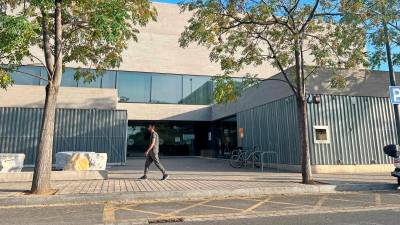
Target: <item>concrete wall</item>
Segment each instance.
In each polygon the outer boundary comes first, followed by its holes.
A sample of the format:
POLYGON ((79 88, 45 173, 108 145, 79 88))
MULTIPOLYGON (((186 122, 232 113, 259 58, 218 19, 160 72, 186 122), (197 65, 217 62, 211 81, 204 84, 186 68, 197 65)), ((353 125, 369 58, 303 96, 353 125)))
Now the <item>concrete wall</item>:
MULTIPOLYGON (((157 22, 151 22, 145 27, 139 29, 138 42, 130 41, 128 49, 123 52, 123 61, 118 69, 130 71, 154 72, 199 75, 211 75, 222 74, 219 63, 211 63, 209 59, 209 51, 207 48, 193 44, 184 49, 179 46, 178 40, 192 14, 188 13, 181 13, 178 4, 158 3, 153 3, 158 12, 158 17, 157 22)), ((247 73, 258 74, 260 78, 266 78, 278 73, 278 70, 272 67, 271 63, 266 63, 256 67, 252 66, 248 66, 240 72, 232 75, 237 76, 241 76, 247 73)), ((33 48, 32 53, 43 60, 43 52, 38 48, 33 48)), ((83 66, 73 63, 66 65, 72 67, 83 66)), ((26 65, 32 64, 31 60, 24 61, 26 65)), ((307 53, 304 57, 310 61, 307 53)))
MULTIPOLYGON (((100 109, 116 109, 117 105, 117 91, 113 89, 83 88, 61 87, 59 94, 57 108, 72 108, 89 109, 93 108, 100 109)), ((6 90, 0 89, 0 107, 17 107, 36 108, 40 108, 44 106, 45 96, 45 86, 15 85, 6 90)))
MULTIPOLYGON (((314 94, 342 95, 357 96, 388 97, 388 92, 389 80, 388 73, 384 71, 366 70, 354 70, 336 71, 321 69, 316 71, 316 74, 308 78, 306 86, 307 93, 314 94), (330 80, 336 75, 341 75, 345 77, 347 81, 347 87, 340 89, 335 89, 331 88, 330 80)), ((224 104, 217 104, 212 106, 212 119, 215 120, 236 114, 235 113, 250 109, 288 96, 293 95, 293 93, 288 85, 283 82, 271 80, 263 80, 260 85, 250 88, 242 93, 242 96, 235 102, 224 104)), ((283 75, 279 74, 270 78, 284 80, 283 75)), ((400 73, 396 73, 397 79, 400 79, 400 73)))
MULTIPOLYGON (((287 83, 279 81, 273 80, 263 81, 257 86, 250 88, 243 92, 241 96, 234 102, 226 104, 217 104, 212 106, 212 119, 215 120, 223 118, 228 116, 233 115, 239 112, 253 108, 257 106, 293 95, 293 93, 287 83)), ((278 75, 273 77, 276 79, 283 79, 282 75, 278 75)))
MULTIPOLYGON (((318 74, 314 75, 308 79, 307 88, 308 93, 315 94, 331 94, 340 95, 361 96, 388 97, 389 76, 387 72, 383 71, 369 70, 356 70, 340 71, 336 72, 329 70, 318 70, 318 74), (330 80, 336 75, 341 75, 345 77, 347 81, 347 87, 340 89, 332 89, 330 86, 330 80)), ((397 79, 400 79, 400 73, 396 73, 397 79)))
POLYGON ((117 109, 124 109, 128 111, 128 120, 167 120, 190 121, 211 121, 211 107, 207 105, 191 105, 169 104, 157 104, 135 103, 118 103, 117 109))

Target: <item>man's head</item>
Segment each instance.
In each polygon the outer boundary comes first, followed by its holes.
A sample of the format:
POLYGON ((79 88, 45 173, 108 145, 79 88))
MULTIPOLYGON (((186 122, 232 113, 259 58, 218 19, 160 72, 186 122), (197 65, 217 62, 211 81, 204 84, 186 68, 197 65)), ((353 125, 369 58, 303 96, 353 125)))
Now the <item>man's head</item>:
POLYGON ((146 129, 150 132, 153 132, 155 129, 155 124, 151 123, 147 126, 149 127, 146 129))

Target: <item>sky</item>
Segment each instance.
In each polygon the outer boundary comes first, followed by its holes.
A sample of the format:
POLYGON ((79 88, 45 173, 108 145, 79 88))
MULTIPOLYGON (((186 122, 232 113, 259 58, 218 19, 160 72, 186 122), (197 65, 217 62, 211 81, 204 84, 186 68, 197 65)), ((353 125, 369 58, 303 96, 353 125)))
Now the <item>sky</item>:
MULTIPOLYGON (((182 1, 183 0, 154 0, 154 2, 172 3, 175 3, 176 4, 182 1)), ((386 71, 388 70, 388 67, 386 63, 382 63, 382 65, 378 68, 375 69, 386 71)), ((395 71, 400 72, 400 66, 396 66, 398 67, 395 67, 395 71)), ((367 46, 367 50, 371 50, 372 46, 368 45, 367 46)), ((396 52, 400 51, 399 49, 397 49, 398 51, 396 52)), ((307 1, 309 0, 305 0, 307 1)))

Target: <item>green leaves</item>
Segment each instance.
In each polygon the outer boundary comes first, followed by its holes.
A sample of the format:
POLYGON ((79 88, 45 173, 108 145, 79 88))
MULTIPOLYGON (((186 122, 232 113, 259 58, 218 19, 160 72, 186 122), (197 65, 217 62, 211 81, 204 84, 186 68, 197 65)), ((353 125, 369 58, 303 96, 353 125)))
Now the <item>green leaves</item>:
POLYGON ((23 59, 25 57, 29 55, 29 49, 34 40, 38 37, 36 31, 38 27, 36 23, 28 20, 26 17, 20 15, 10 16, 0 12, 0 64, 19 64, 23 59))
POLYGON ((222 75, 218 75, 213 77, 214 87, 214 98, 217 104, 225 104, 234 101, 236 101, 243 91, 250 87, 259 85, 260 80, 255 77, 257 75, 247 74, 241 78, 234 78, 226 74, 222 75))
POLYGON ((397 59, 400 57, 400 53, 399 49, 400 45, 400 0, 369 0, 367 1, 362 1, 357 9, 348 13, 354 21, 366 31, 367 43, 370 47, 368 48, 369 64, 372 68, 379 68, 382 63, 387 63, 386 42, 388 42, 392 51, 393 63, 396 65, 400 65, 397 59))
POLYGON ((9 86, 13 84, 14 82, 10 75, 2 68, 0 66, 0 88, 5 89, 9 86))
MULTIPOLYGON (((265 63, 271 64, 280 70, 296 95, 297 93, 295 86, 299 85, 296 81, 301 79, 299 91, 307 76, 299 70, 294 71, 294 79, 288 71, 296 64, 301 68, 310 65, 333 69, 357 67, 366 63, 364 29, 358 25, 347 11, 359 10, 361 2, 357 1, 343 2, 339 0, 323 0, 309 1, 265 0, 255 1, 251 0, 231 1, 207 0, 203 1, 189 0, 181 4, 182 11, 191 11, 193 15, 181 36, 179 41, 182 48, 193 42, 210 48, 210 61, 220 63, 222 70, 227 74, 237 73, 247 65, 259 66, 265 63), (306 58, 312 59, 306 62, 306 58)), ((217 102, 223 102, 236 99, 230 94, 238 94, 233 81, 224 75, 216 80, 221 90, 217 89, 217 102)))
MULTIPOLYGON (((89 73, 85 70, 79 70, 75 77, 80 78, 87 82, 93 81, 97 77, 102 75, 104 69, 108 69, 118 67, 122 60, 122 53, 127 47, 130 41, 137 41, 138 28, 145 25, 151 20, 156 20, 157 13, 149 0, 135 0, 131 1, 121 0, 62 0, 62 27, 63 35, 62 39, 63 66, 69 63, 77 63, 83 67, 95 69, 96 73, 89 73)), ((56 58, 54 46, 54 18, 55 0, 8 0, 0 2, 0 6, 9 10, 0 13, 0 64, 12 64, 16 66, 20 65, 25 58, 37 62, 37 58, 44 58, 39 55, 34 55, 30 52, 32 48, 45 48, 42 42, 43 35, 47 35, 50 39, 48 45, 54 63, 56 58)))

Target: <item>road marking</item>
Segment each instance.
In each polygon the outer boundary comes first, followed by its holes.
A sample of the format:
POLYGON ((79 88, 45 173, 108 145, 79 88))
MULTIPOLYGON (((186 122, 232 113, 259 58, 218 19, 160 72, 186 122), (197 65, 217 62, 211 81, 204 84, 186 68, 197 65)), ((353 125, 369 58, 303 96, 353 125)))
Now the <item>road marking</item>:
POLYGON ((166 214, 155 212, 149 211, 137 209, 135 209, 123 207, 124 208, 118 208, 118 210, 120 210, 133 211, 142 213, 155 215, 158 216, 162 216, 166 214))
POLYGON ((246 209, 241 212, 244 213, 250 212, 262 205, 270 200, 270 197, 268 197, 262 201, 259 202, 246 209))
POLYGON ((115 216, 115 209, 111 203, 106 203, 104 204, 103 213, 103 223, 106 224, 115 224, 116 221, 115 216))
POLYGON ((202 205, 204 206, 216 208, 223 209, 231 210, 240 211, 243 209, 234 208, 230 207, 219 206, 207 204, 202 205))
POLYGON ((166 214, 163 214, 163 216, 167 216, 166 217, 175 215, 179 213, 195 207, 200 206, 213 200, 210 199, 208 200, 199 202, 195 204, 176 210, 166 214))
POLYGON ((379 193, 375 193, 374 195, 375 199, 375 205, 379 206, 380 204, 381 206, 382 202, 381 195, 379 193))
POLYGON ((327 199, 327 196, 322 196, 318 201, 314 207, 314 209, 320 209, 327 199))

